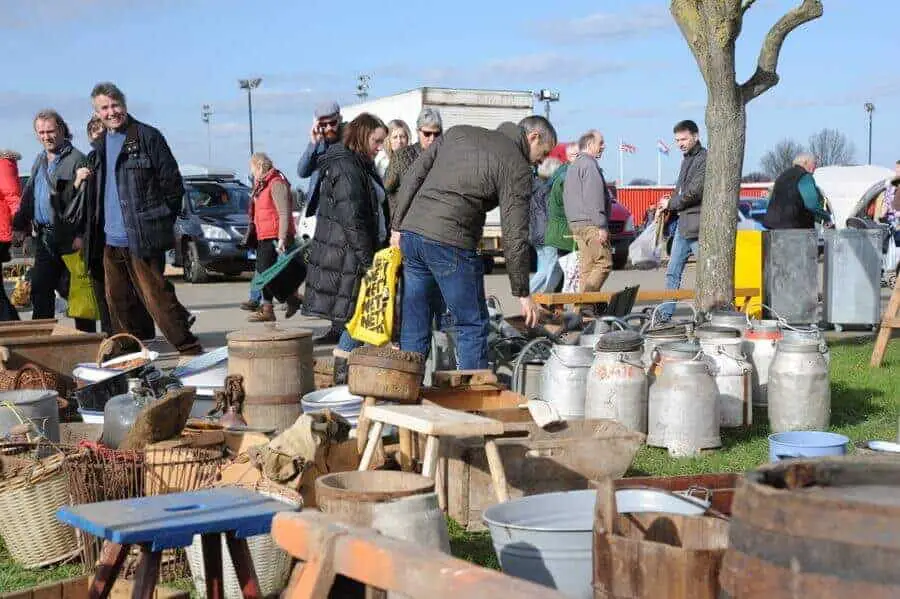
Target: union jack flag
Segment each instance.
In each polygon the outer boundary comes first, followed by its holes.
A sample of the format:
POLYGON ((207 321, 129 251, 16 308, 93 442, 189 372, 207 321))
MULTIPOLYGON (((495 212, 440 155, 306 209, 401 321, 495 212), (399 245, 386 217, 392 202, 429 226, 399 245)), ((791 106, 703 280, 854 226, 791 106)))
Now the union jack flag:
POLYGON ((666 144, 660 139, 658 139, 657 143, 657 147, 660 153, 665 154, 663 155, 668 155, 670 150, 669 146, 666 144))
POLYGON ((622 152, 632 153, 632 154, 637 152, 636 146, 628 143, 621 142, 619 147, 619 151, 622 152))

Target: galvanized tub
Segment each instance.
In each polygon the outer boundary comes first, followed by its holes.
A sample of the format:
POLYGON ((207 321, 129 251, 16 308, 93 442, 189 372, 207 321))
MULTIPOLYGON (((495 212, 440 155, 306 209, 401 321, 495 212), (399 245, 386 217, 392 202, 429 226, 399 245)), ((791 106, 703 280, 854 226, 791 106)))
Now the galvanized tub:
POLYGON ((779 344, 769 372, 768 399, 768 413, 771 432, 775 433, 802 430, 826 430, 830 423, 831 402, 829 369, 819 345, 806 342, 796 343, 782 340, 779 344))
POLYGON ((549 359, 545 362, 542 373, 541 398, 554 406, 563 419, 584 419, 587 379, 590 367, 593 360, 593 348, 585 346, 556 344, 551 348, 549 359))
POLYGON ((647 433, 648 387, 647 377, 642 364, 643 351, 641 338, 636 332, 622 331, 601 336, 596 346, 596 350, 588 377, 585 407, 585 418, 606 418, 615 420, 630 430, 643 433, 647 433))
POLYGON ((56 443, 60 442, 58 394, 55 390, 17 390, 0 392, 0 437, 7 435, 14 426, 31 421, 34 426, 35 431, 50 441, 56 443))

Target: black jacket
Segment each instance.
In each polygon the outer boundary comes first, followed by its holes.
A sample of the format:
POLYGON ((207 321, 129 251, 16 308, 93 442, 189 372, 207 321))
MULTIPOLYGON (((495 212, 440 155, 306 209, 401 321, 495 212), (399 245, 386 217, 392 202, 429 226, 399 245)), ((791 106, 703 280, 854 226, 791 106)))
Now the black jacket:
MULTIPOLYGON (((174 223, 181 206, 184 192, 182 179, 175 159, 162 133, 153 127, 138 121, 129 115, 125 131, 126 137, 121 151, 116 160, 116 180, 123 217, 131 253, 139 257, 150 258, 175 247, 174 223)), ((88 221, 94 229, 88 236, 93 244, 104 245, 103 217, 106 177, 106 135, 96 142, 96 163, 93 208, 94 212, 88 221)))
MULTIPOLYGON (((74 181, 76 169, 84 159, 84 155, 69 143, 60 153, 60 160, 54 172, 50 177, 50 202, 53 214, 54 237, 60 254, 71 253, 72 240, 77 234, 64 218, 75 196, 74 181)), ((37 174, 42 162, 46 168, 46 157, 41 153, 33 164, 30 178, 22 193, 20 206, 13 219, 13 229, 17 231, 30 231, 34 217, 34 187, 37 174)))
POLYGON ((545 244, 545 234, 548 223, 548 202, 553 180, 552 178, 546 181, 535 176, 533 182, 533 189, 529 211, 529 239, 532 246, 537 249, 545 244))
POLYGON ((354 313, 361 282, 377 251, 383 247, 386 240, 380 238, 378 221, 380 209, 377 193, 371 179, 379 180, 373 161, 349 150, 342 144, 333 144, 319 161, 319 201, 316 228, 310 248, 303 309, 304 314, 317 316, 341 323, 348 321, 354 313))
POLYGON ((703 196, 707 155, 707 150, 697 143, 683 158, 679 175, 676 185, 676 192, 672 197, 669 203, 669 209, 678 213, 678 230, 685 239, 691 240, 699 238, 701 218, 701 207, 703 196))
POLYGON ((499 206, 506 267, 514 297, 529 296, 530 251, 529 246, 529 206, 532 193, 532 168, 529 162, 529 149, 524 130, 513 123, 503 123, 497 130, 465 125, 451 127, 417 158, 403 179, 396 200, 396 212, 392 217, 392 230, 414 232, 428 239, 465 250, 476 250, 482 237, 486 213, 499 206))
POLYGON ((91 150, 77 166, 91 169, 92 174, 86 178, 75 192, 75 196, 64 217, 69 225, 82 237, 83 247, 83 253, 87 267, 96 278, 103 280, 103 259, 104 237, 103 233, 102 208, 97 205, 98 192, 97 174, 99 167, 99 160, 96 150, 91 150))
POLYGON ((798 187, 801 178, 809 172, 801 166, 795 165, 778 175, 774 183, 766 213, 763 218, 763 225, 769 229, 813 229, 815 225, 815 217, 804 205, 803 199, 798 187))

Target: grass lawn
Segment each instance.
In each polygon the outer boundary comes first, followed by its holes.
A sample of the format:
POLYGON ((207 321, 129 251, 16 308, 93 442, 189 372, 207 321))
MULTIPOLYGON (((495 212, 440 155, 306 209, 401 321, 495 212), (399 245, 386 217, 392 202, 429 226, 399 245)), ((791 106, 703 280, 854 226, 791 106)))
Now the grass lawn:
MULTIPOLYGON (((832 412, 832 431, 844 434, 855 442, 876 439, 895 440, 900 412, 900 341, 894 340, 889 347, 882 369, 870 369, 868 365, 872 350, 872 342, 861 343, 850 340, 831 344, 832 412)), ((753 414, 756 424, 748 430, 723 432, 723 448, 697 458, 675 459, 668 456, 665 450, 645 447, 637 454, 629 475, 665 475, 694 474, 729 471, 734 472, 746 471, 766 462, 768 458, 767 439, 768 429, 764 411, 753 414)), ((62 566, 34 571, 26 571, 12 564, 8 554, 0 542, 0 593, 77 575, 81 569, 77 566, 62 566)), ((487 567, 499 568, 488 533, 468 533, 451 521, 450 526, 451 545, 454 555, 487 567)), ((183 589, 189 583, 183 580, 178 586, 183 589)))

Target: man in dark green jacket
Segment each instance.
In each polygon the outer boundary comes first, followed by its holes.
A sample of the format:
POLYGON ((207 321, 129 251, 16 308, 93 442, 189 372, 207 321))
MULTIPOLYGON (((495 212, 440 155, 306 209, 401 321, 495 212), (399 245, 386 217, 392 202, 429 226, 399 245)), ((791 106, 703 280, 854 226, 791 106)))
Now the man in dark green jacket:
POLYGON ((763 221, 764 226, 769 229, 813 229, 816 222, 830 223, 832 217, 824 208, 824 200, 812 177, 817 165, 815 156, 804 152, 794 159, 793 166, 778 176, 774 183, 772 192, 763 221))
POLYGON ((483 262, 477 250, 482 236, 486 213, 499 206, 506 264, 513 295, 520 299, 522 313, 529 327, 538 323, 538 308, 529 295, 529 209, 532 187, 532 166, 541 163, 556 144, 556 133, 549 121, 539 116, 530 116, 518 124, 504 123, 496 131, 465 125, 450 128, 417 159, 402 182, 392 217, 392 245, 401 248, 403 254, 404 284, 400 346, 402 350, 427 354, 430 346, 431 327, 442 296, 458 336, 458 368, 463 369, 487 368, 488 313, 485 298, 483 262))

